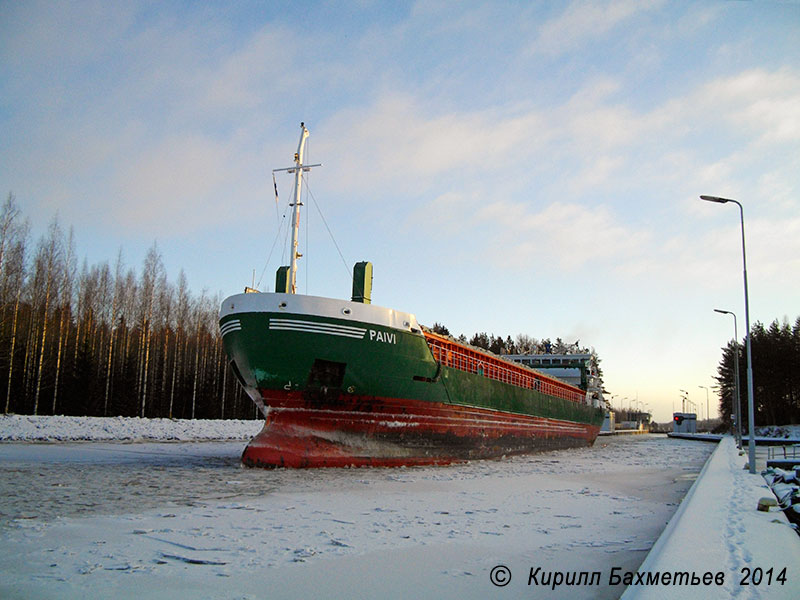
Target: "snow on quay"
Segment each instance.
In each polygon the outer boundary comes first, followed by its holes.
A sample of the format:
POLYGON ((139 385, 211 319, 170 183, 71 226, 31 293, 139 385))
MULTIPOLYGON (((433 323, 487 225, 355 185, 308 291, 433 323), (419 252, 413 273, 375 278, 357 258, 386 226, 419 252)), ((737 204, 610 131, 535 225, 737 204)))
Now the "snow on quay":
POLYGON ((250 440, 263 426, 263 420, 201 420, 125 417, 93 417, 2 415, 0 419, 0 441, 54 442, 61 441, 195 441, 218 440, 250 440))
POLYGON ((776 507, 764 512, 756 510, 760 498, 773 496, 762 476, 743 468, 747 454, 738 452, 733 437, 728 436, 722 439, 673 518, 645 560, 623 596, 623 600, 707 600, 711 598, 760 598, 793 600, 800 597, 800 538, 783 513, 776 507), (695 585, 636 585, 668 574, 670 580, 687 572, 714 582, 695 585))

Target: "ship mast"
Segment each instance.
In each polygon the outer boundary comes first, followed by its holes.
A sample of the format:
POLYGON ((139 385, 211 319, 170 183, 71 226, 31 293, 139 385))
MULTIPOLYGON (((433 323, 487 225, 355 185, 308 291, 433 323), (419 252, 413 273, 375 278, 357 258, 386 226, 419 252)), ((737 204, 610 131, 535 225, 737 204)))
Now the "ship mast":
POLYGON ((298 251, 298 242, 300 207, 303 205, 301 201, 302 177, 302 173, 310 171, 312 167, 321 166, 321 164, 305 165, 303 163, 304 150, 309 133, 303 122, 301 122, 301 133, 297 151, 294 156, 295 167, 286 168, 273 170, 273 172, 284 171, 295 174, 295 185, 294 200, 291 206, 293 207, 292 224, 291 258, 290 269, 290 293, 296 294, 296 287, 297 259, 303 256, 298 251))

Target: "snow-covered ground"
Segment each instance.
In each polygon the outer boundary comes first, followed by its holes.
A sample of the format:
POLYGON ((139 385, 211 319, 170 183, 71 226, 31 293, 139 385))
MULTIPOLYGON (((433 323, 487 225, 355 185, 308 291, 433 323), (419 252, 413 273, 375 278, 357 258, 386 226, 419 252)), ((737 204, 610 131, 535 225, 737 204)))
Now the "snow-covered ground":
MULTIPOLYGON (((388 469, 255 470, 240 467, 241 442, 0 443, 0 598, 169 598, 192 595, 205 598, 617 598, 625 587, 607 585, 612 567, 634 572, 655 542, 715 445, 706 443, 645 435, 601 438, 594 447, 443 467, 388 469), (602 585, 569 586, 529 585, 530 573, 539 567, 541 572, 602 572, 602 585), (500 564, 508 568, 512 578, 502 588, 491 583, 492 572, 501 584, 508 579, 500 564)), ((245 420, 238 426, 200 421, 201 439, 245 439, 256 432, 261 424, 245 420)), ((184 433, 153 433, 154 424, 140 419, 143 431, 123 428, 127 440, 174 440, 184 433)), ((66 439, 70 433, 19 435, 18 439, 66 439)), ((84 427, 110 434, 114 422, 84 427)), ((0 438, 9 440, 8 422, 0 418, 0 438)), ((51 425, 14 417, 40 431, 51 425)), ((99 439, 84 431, 78 439, 99 439)), ((77 432, 79 420, 68 427, 77 432)))
POLYGON ((220 420, 148 419, 124 417, 79 417, 57 416, 1 415, 0 420, 0 441, 150 441, 250 440, 263 427, 263 420, 220 420))
MULTIPOLYGON (((679 572, 725 574, 723 586, 630 586, 626 597, 794 598, 800 590, 800 540, 779 513, 758 513, 753 509, 759 497, 771 494, 761 478, 741 469, 747 457, 738 453, 729 437, 715 444, 653 436, 601 437, 595 447, 445 467, 401 469, 253 470, 242 468, 238 460, 245 443, 262 425, 257 421, 191 421, 152 419, 0 416, 0 598, 76 598, 90 596, 168 598, 190 594, 206 598, 394 598, 417 597, 458 598, 617 598, 626 585, 611 586, 612 574, 679 572), (553 585, 555 575, 601 573, 599 584, 553 585), (708 455, 717 450, 663 535, 662 531, 708 455)), ((797 438, 797 425, 770 432, 773 436, 797 438)), ((765 449, 759 448, 759 464, 766 458, 765 449)))
POLYGON ((756 438, 785 439, 800 440, 800 425, 784 425, 782 426, 775 426, 755 427, 756 438))

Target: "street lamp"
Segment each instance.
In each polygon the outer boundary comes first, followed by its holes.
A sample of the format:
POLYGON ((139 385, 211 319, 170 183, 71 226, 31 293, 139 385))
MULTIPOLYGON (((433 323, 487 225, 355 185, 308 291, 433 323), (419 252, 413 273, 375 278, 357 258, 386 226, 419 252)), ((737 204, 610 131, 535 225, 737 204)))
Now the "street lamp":
POLYGON ((734 404, 733 408, 736 421, 737 446, 741 449, 742 441, 741 412, 741 402, 739 386, 739 355, 737 316, 733 312, 719 309, 714 309, 715 312, 722 314, 728 314, 733 316, 734 324, 734 333, 735 357, 734 361, 735 393, 734 404))
POLYGON ((735 200, 714 196, 702 195, 699 197, 703 200, 722 204, 732 202, 738 206, 740 211, 740 216, 742 239, 743 273, 746 327, 747 384, 748 384, 748 426, 749 430, 748 443, 748 451, 749 471, 752 475, 756 473, 755 464, 755 437, 754 414, 753 385, 751 350, 751 333, 749 323, 749 305, 746 260, 745 237, 743 210, 742 204, 735 200))
POLYGON ((707 387, 702 385, 697 386, 706 390, 707 400, 707 405, 706 418, 709 422, 710 421, 709 402, 709 392, 707 387))

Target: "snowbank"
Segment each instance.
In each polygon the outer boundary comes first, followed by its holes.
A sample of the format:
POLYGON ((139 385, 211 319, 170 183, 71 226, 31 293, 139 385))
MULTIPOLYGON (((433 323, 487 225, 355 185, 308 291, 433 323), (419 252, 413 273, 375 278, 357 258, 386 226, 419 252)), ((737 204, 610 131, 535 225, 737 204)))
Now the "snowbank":
POLYGON ((0 419, 0 441, 21 441, 36 442, 59 441, 178 441, 243 440, 248 440, 258 433, 263 425, 262 420, 213 420, 157 419, 121 417, 90 417, 3 415, 0 419))
MULTIPOLYGON (((200 441, 223 440, 249 440, 258 433, 263 425, 263 420, 201 420, 125 417, 79 417, 57 416, 0 415, 0 441, 40 442, 57 441, 200 441)), ((800 425, 784 425, 786 426, 757 428, 757 439, 785 439, 790 442, 800 440, 800 425)))
POLYGON ((800 439, 800 425, 785 425, 783 426, 777 426, 755 427, 756 439, 761 438, 779 438, 796 440, 800 439))

